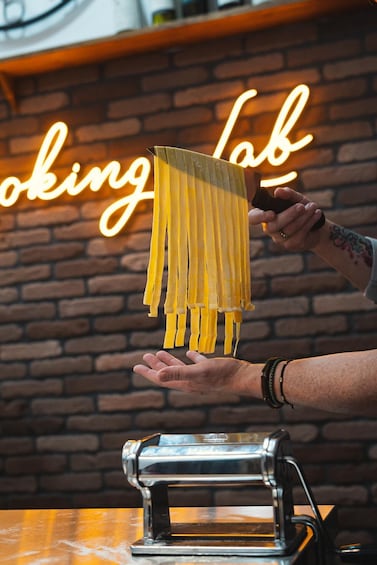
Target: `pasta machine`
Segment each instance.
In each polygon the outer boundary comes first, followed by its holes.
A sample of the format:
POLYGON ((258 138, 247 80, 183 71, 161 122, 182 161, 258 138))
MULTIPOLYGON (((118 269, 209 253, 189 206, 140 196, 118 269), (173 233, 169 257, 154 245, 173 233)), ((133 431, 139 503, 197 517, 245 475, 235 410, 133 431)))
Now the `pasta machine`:
MULTIPOLYGON (((155 434, 140 440, 128 440, 124 445, 122 453, 123 469, 130 484, 140 490, 143 501, 143 537, 131 546, 132 554, 216 555, 262 556, 286 556, 295 551, 307 534, 307 527, 313 531, 315 539, 322 545, 326 535, 322 519, 299 465, 291 455, 289 434, 284 429, 273 432, 182 434, 155 434), (213 518, 207 523, 172 523, 169 502, 169 491, 174 488, 195 486, 238 488, 245 487, 252 492, 252 487, 268 489, 271 495, 271 512, 268 518, 256 523, 220 521, 216 521, 216 506, 213 510, 213 518), (294 473, 303 486, 314 516, 294 514, 292 489, 294 473)), ((323 562, 318 558, 317 563, 323 562)))

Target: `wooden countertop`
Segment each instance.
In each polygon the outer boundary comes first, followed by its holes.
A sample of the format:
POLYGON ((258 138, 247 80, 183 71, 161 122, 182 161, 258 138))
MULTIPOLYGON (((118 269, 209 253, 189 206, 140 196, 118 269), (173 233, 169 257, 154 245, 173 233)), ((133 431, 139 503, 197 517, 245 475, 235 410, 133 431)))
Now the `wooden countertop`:
MULTIPOLYGON (((142 509, 112 509, 50 509, 4 510, 0 511, 0 552, 2 565, 161 565, 162 561, 166 565, 206 563, 230 565, 245 564, 285 565, 302 563, 301 556, 308 556, 314 549, 312 534, 308 533, 298 550, 291 556, 278 557, 192 556, 159 555, 155 556, 132 556, 130 545, 142 536, 142 509)), ((251 507, 187 508, 171 508, 172 523, 217 523, 232 521, 243 524, 271 520, 272 514, 272 507, 251 507)), ((320 506, 319 509, 325 522, 333 521, 335 512, 333 506, 320 506)), ((311 514, 310 507, 306 506, 295 507, 295 514, 311 514)))

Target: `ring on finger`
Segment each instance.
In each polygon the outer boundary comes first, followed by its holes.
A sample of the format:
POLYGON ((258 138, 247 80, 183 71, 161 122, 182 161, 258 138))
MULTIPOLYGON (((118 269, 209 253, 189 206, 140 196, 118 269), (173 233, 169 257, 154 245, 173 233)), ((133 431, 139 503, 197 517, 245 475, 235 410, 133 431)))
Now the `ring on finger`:
POLYGON ((284 240, 287 240, 289 236, 282 230, 280 230, 279 233, 280 237, 284 240))

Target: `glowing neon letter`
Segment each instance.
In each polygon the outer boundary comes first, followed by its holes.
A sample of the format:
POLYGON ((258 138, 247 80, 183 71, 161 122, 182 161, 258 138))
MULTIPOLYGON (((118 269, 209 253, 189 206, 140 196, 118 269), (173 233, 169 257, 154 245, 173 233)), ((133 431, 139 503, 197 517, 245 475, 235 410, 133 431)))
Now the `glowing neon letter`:
MULTIPOLYGON (((288 137, 302 112, 308 99, 310 91, 306 85, 302 84, 295 87, 284 102, 274 126, 269 140, 265 148, 258 156, 254 156, 254 145, 248 141, 241 142, 232 151, 229 160, 242 166, 257 167, 266 159, 272 166, 279 166, 285 162, 293 151, 297 151, 310 143, 313 139, 312 135, 308 134, 296 142, 291 142, 288 137)), ((216 158, 221 156, 241 110, 246 101, 256 96, 257 91, 253 89, 245 92, 236 100, 220 138, 213 154, 216 158)), ((292 171, 284 176, 261 181, 261 186, 270 187, 289 182, 297 177, 297 171, 292 171)))

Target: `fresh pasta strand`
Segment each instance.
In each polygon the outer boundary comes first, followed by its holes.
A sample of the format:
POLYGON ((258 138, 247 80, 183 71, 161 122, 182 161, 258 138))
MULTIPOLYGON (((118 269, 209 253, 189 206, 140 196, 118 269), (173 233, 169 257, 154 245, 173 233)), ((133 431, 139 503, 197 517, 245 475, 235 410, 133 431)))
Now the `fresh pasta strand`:
POLYGON ((248 206, 244 171, 241 166, 219 159, 175 147, 155 146, 154 151, 155 193, 150 253, 144 302, 150 309, 149 316, 157 316, 161 295, 165 256, 165 247, 167 243, 167 285, 164 309, 166 324, 164 348, 172 348, 185 345, 186 323, 190 326, 189 348, 204 353, 213 353, 216 347, 217 335, 218 313, 224 312, 224 355, 235 354, 240 337, 243 310, 252 310, 249 247, 248 206))

